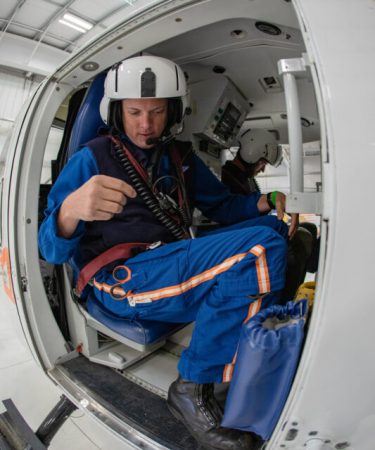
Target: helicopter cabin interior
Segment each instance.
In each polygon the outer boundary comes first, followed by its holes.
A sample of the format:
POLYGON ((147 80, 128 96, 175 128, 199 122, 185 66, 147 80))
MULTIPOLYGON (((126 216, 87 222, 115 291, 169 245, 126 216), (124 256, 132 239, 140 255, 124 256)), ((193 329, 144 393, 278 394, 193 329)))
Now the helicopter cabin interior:
MULTIPOLYGON (((261 189, 289 191, 289 157, 288 120, 283 77, 279 70, 279 60, 302 59, 306 49, 298 21, 290 2, 280 1, 275 11, 270 1, 252 11, 250 4, 245 11, 243 4, 230 13, 222 1, 210 19, 198 19, 193 8, 174 12, 144 25, 146 45, 141 46, 136 31, 121 39, 111 36, 117 53, 102 58, 101 70, 89 64, 75 78, 67 76, 63 82, 70 86, 70 91, 58 109, 47 139, 41 173, 39 204, 39 223, 42 219, 48 191, 70 155, 81 144, 94 137, 100 124, 99 106, 105 72, 112 64, 132 55, 147 54, 169 58, 181 66, 188 80, 191 114, 185 118, 184 128, 178 138, 192 141, 198 154, 219 178, 223 162, 231 155, 237 136, 247 129, 261 128, 272 131, 283 146, 284 161, 278 169, 270 167, 258 178, 261 189), (158 31, 173 21, 173 36, 157 41, 158 31)), ((105 416, 113 428, 139 446, 154 443, 167 448, 199 448, 182 424, 178 423, 168 411, 165 401, 169 386, 177 375, 177 362, 182 350, 188 345, 194 324, 139 323, 115 317, 96 302, 80 303, 72 294, 72 279, 69 267, 52 266, 41 259, 40 264, 47 301, 44 306, 52 309, 56 323, 66 343, 66 353, 59 356, 50 372, 52 377, 68 391, 74 388, 77 396, 90 396, 92 412, 105 416)), ((306 193, 321 190, 320 121, 312 74, 308 67, 297 79, 303 147, 304 171, 303 178, 306 193)), ((196 226, 209 226, 209 222, 196 213, 196 226)), ((224 401, 226 386, 217 386, 217 394, 224 401)), ((308 220, 314 220, 319 227, 319 216, 308 215, 308 220)), ((98 52, 98 62, 103 53, 98 52)))

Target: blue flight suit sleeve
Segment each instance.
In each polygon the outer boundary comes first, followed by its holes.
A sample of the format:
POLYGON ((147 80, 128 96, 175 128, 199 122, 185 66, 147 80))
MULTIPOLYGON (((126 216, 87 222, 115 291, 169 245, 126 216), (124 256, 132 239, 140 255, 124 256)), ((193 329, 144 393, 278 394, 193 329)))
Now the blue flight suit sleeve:
POLYGON ((195 171, 194 178, 194 190, 195 206, 208 218, 224 225, 229 225, 249 219, 259 217, 261 214, 256 206, 261 194, 257 192, 248 195, 232 194, 226 186, 218 180, 214 174, 210 170, 197 155, 194 155, 194 167, 195 171))
POLYGON ((58 235, 57 224, 57 216, 61 205, 67 196, 76 190, 93 176, 99 174, 97 163, 89 147, 85 147, 74 154, 65 166, 52 188, 48 197, 48 204, 45 213, 45 218, 40 228, 38 236, 39 248, 42 255, 48 262, 58 264, 68 261, 76 250, 79 242, 85 231, 85 225, 83 221, 79 222, 77 228, 69 240, 58 235))

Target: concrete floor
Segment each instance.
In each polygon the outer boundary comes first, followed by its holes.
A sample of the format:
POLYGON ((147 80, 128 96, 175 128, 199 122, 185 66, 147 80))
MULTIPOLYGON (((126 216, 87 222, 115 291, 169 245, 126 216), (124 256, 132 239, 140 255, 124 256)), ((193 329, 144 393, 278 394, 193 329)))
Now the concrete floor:
MULTIPOLYGON (((32 429, 36 430, 45 417, 58 401, 62 392, 50 381, 35 361, 24 339, 19 330, 16 307, 5 294, 2 288, 2 281, 0 281, 0 414, 5 410, 2 400, 11 398, 32 429)), ((120 441, 117 437, 110 433, 100 424, 80 410, 76 410, 69 418, 55 436, 49 448, 53 450, 94 450, 98 449, 125 450, 134 448, 120 441)))

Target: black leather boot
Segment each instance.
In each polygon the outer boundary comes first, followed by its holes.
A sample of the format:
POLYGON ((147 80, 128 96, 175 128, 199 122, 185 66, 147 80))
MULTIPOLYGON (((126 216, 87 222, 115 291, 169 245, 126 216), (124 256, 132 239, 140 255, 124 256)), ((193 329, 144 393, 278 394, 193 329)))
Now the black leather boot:
POLYGON ((169 388, 167 404, 173 415, 184 424, 195 439, 207 449, 234 450, 253 450, 259 447, 259 441, 252 434, 232 429, 221 427, 222 411, 214 396, 214 388, 213 384, 197 384, 183 380, 179 377, 169 388))

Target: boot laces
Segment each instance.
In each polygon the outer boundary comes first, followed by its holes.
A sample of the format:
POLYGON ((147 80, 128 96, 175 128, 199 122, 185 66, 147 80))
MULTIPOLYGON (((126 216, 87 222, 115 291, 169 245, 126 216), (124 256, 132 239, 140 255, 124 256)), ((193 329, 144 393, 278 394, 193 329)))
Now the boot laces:
POLYGON ((221 423, 222 412, 214 396, 214 388, 213 384, 203 384, 197 385, 196 394, 197 400, 197 404, 199 408, 202 413, 207 419, 211 426, 216 427, 221 423))

